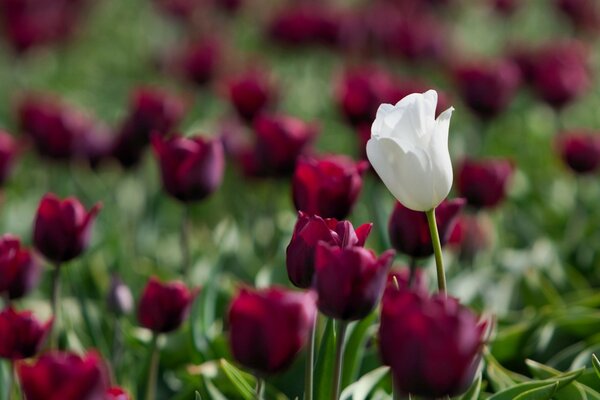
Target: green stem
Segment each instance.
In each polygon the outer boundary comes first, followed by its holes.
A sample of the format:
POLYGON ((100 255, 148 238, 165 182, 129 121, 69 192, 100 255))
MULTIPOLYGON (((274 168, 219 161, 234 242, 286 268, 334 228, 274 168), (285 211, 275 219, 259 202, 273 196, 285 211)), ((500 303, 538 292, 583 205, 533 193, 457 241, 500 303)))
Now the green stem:
POLYGON ((15 377, 14 370, 15 370, 13 361, 10 361, 9 366, 10 364, 10 372, 8 376, 7 389, 8 398, 11 400, 15 400, 16 399, 14 387, 15 383, 15 377))
POLYGON ((409 274, 408 287, 411 288, 413 287, 416 279, 417 267, 417 261, 415 257, 411 257, 409 265, 409 274))
POLYGON ((182 260, 182 272, 184 278, 188 278, 189 271, 191 262, 189 240, 190 225, 189 218, 189 205, 185 204, 184 206, 181 224, 181 234, 180 238, 181 242, 182 260))
POLYGON ((120 362, 121 349, 122 345, 122 335, 121 316, 117 315, 115 318, 113 328, 113 337, 111 349, 111 366, 113 382, 116 382, 117 371, 116 369, 120 362))
POLYGON ((313 326, 309 334, 309 340, 308 345, 306 362, 305 369, 305 379, 304 396, 304 400, 312 400, 313 396, 313 384, 315 345, 315 340, 317 325, 317 315, 315 315, 313 326))
POLYGON ((156 396, 156 392, 157 380, 159 364, 160 354, 158 346, 158 333, 153 333, 152 339, 150 344, 152 353, 148 379, 147 384, 146 396, 146 400, 155 400, 156 396))
POLYGON ((338 320, 336 322, 337 326, 336 349, 336 354, 334 372, 332 390, 332 400, 338 400, 340 396, 341 384, 341 378, 343 361, 344 351, 344 341, 347 325, 346 321, 338 320))
POLYGON ((446 281, 442 253, 441 244, 436 222, 435 212, 435 208, 426 212, 430 233, 435 256, 436 266, 438 285, 439 292, 444 293, 446 292, 446 281))
POLYGON ((263 400, 264 398, 264 388, 265 384, 264 379, 258 376, 256 378, 256 400, 263 400))
POLYGON ((52 326, 51 336, 50 343, 50 348, 54 349, 58 348, 61 323, 61 315, 60 308, 61 310, 60 297, 61 293, 60 278, 61 265, 57 262, 54 266, 52 273, 52 283, 51 304, 52 312, 54 320, 52 326))

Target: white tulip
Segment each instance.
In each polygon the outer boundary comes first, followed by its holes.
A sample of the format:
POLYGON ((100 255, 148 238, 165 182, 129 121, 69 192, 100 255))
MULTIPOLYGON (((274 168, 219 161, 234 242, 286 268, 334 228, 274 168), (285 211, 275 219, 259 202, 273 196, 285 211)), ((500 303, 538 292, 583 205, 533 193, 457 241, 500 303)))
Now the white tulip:
POLYGON ((448 196, 453 180, 452 166, 448 148, 449 125, 453 109, 451 106, 436 119, 435 114, 438 96, 436 91, 430 90, 422 94, 416 93, 406 96, 395 105, 387 104, 380 105, 375 120, 372 125, 371 136, 366 148, 369 161, 386 186, 399 202, 408 208, 417 211, 428 211, 436 207, 448 196))

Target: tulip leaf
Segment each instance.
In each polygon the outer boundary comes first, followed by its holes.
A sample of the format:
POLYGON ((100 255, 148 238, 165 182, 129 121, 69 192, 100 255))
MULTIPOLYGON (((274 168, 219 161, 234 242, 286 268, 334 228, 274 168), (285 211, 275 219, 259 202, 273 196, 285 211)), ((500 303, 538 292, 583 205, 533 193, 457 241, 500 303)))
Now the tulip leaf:
POLYGON ((197 390, 195 393, 195 400, 202 400, 200 393, 197 390))
POLYGON ((8 382, 11 378, 10 373, 10 368, 8 362, 4 361, 5 360, 0 360, 0 400, 9 400, 9 395, 8 390, 9 386, 8 382))
POLYGON ((231 383, 235 388, 240 396, 245 400, 253 400, 255 397, 255 392, 246 378, 244 378, 243 373, 234 366, 224 359, 220 359, 220 364, 221 368, 231 383))
POLYGON ((360 372, 361 363, 365 352, 365 344, 372 335, 368 334, 375 328, 374 323, 377 317, 377 313, 373 312, 367 317, 353 325, 347 339, 346 350, 344 357, 343 373, 342 388, 346 387, 356 380, 360 372))
POLYGON ((573 371, 559 375, 551 379, 524 382, 502 390, 490 397, 489 400, 512 400, 524 393, 532 390, 541 388, 545 386, 557 384, 556 390, 561 389, 575 380, 583 371, 583 369, 573 371))
POLYGON ((333 319, 328 319, 323 334, 319 348, 317 360, 314 372, 314 378, 315 400, 329 400, 331 395, 331 388, 333 377, 333 372, 335 360, 336 342, 334 323, 333 319))
POLYGON ((501 391, 513 387, 517 383, 524 382, 528 380, 526 377, 508 370, 501 365, 492 355, 489 351, 485 350, 484 355, 486 362, 486 373, 491 385, 495 391, 501 391))
POLYGON ((384 367, 380 367, 362 376, 359 380, 345 388, 340 397, 340 400, 366 400, 377 385, 389 371, 389 367, 385 366, 384 367))
MULTIPOLYGON (((589 391, 594 392, 591 388, 587 387, 575 381, 572 385, 568 385, 555 394, 555 400, 587 400, 589 391)), ((525 361, 533 376, 537 379, 548 379, 560 375, 561 372, 551 367, 528 359, 525 361)), ((593 394, 591 398, 595 398, 593 394)))
POLYGON ((592 362, 594 370, 599 378, 600 378, 600 361, 595 354, 592 354, 592 362))
POLYGON ((206 388, 212 400, 227 400, 226 396, 221 393, 214 385, 211 380, 206 380, 206 388))
POLYGON ((547 400, 551 399, 556 392, 558 388, 558 382, 554 383, 543 386, 533 389, 527 391, 515 397, 514 396, 514 400, 547 400))
POLYGON ((460 397, 460 400, 478 400, 479 398, 480 393, 482 384, 482 376, 481 371, 467 392, 460 397))
POLYGON ((215 318, 216 304, 218 292, 217 292, 219 285, 215 284, 222 263, 219 261, 214 263, 209 273, 209 276, 200 293, 194 301, 191 312, 190 321, 192 340, 195 350, 199 352, 206 360, 216 356, 212 351, 209 335, 209 328, 213 323, 215 318))

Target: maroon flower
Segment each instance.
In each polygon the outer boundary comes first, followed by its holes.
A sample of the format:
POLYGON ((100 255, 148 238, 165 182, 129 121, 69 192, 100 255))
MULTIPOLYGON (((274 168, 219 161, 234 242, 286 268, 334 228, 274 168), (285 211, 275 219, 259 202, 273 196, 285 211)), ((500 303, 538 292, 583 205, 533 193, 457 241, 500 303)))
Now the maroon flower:
POLYGON ((36 286, 39 281, 41 271, 39 263, 31 251, 21 247, 19 238, 9 234, 5 234, 0 239, 0 293, 6 292, 11 300, 23 297, 36 286))
POLYGON ((390 366, 395 386, 401 392, 428 398, 438 398, 456 396, 466 391, 471 384, 481 358, 481 350, 485 340, 486 322, 482 322, 467 308, 459 304, 458 300, 438 294, 431 297, 424 293, 405 290, 388 290, 383 298, 379 334, 381 354, 384 364, 390 366))
MULTIPOLYGON (((428 13, 401 13, 398 15, 380 15, 386 19, 383 25, 387 25, 382 29, 382 41, 386 50, 392 53, 400 56, 410 61, 437 60, 443 58, 445 49, 447 48, 445 28, 443 22, 428 13)), ((381 19, 379 22, 374 20, 373 23, 377 23, 382 24, 381 19)))
POLYGON ((268 32, 271 38, 281 43, 289 45, 305 45, 316 44, 333 45, 337 44, 340 36, 341 24, 340 16, 333 10, 323 6, 314 3, 312 4, 304 4, 291 6, 280 11, 274 16, 268 27, 268 32))
POLYGON ((117 274, 112 274, 107 300, 108 309, 116 315, 124 315, 128 314, 133 310, 134 304, 133 296, 129 288, 121 279, 117 274))
POLYGON ((234 357, 239 363, 250 370, 263 374, 271 374, 283 371, 292 363, 298 353, 307 341, 309 333, 313 326, 316 315, 315 297, 314 292, 295 292, 276 287, 262 290, 241 289, 237 295, 232 301, 229 311, 229 335, 231 350, 234 357))
POLYGON ((199 136, 187 138, 176 135, 166 140, 155 134, 152 139, 155 154, 160 164, 163 186, 168 193, 177 199, 184 202, 199 201, 210 195, 220 186, 224 173, 225 165, 223 145, 220 139, 206 139, 199 136))
POLYGON ((533 61, 532 72, 533 79, 532 84, 539 97, 555 108, 560 109, 584 94, 590 87, 592 79, 588 64, 588 52, 581 43, 573 41, 562 43, 552 43, 541 49, 536 55, 533 61))
POLYGON ((318 295, 318 308, 326 316, 346 321, 361 319, 365 317, 375 308, 381 297, 386 286, 388 271, 394 258, 394 250, 388 250, 378 258, 373 251, 360 247, 350 247, 344 248, 332 246, 321 242, 317 247, 315 257, 315 285, 318 295))
POLYGON ((596 0, 556 0, 555 2, 556 6, 570 21, 578 29, 585 31, 597 31, 600 26, 600 7, 596 0))
POLYGON ((355 230, 349 221, 338 221, 334 219, 324 219, 318 216, 310 216, 300 211, 298 217, 291 240, 286 249, 286 263, 289 280, 296 286, 302 288, 309 288, 313 281, 316 247, 319 242, 324 242, 336 246, 343 247, 364 246, 373 224, 363 224, 355 230))
POLYGON ((199 86, 205 85, 213 79, 217 70, 221 57, 221 47, 219 41, 212 39, 208 39, 201 41, 193 42, 186 46, 180 57, 179 63, 179 67, 184 77, 199 86))
POLYGON ((590 132, 580 131, 574 131, 561 134, 557 141, 558 151, 564 163, 573 171, 578 174, 588 174, 597 171, 600 164, 600 136, 590 132))
POLYGON ((465 102, 480 118, 491 118, 498 115, 507 108, 514 97, 519 86, 520 80, 520 73, 518 67, 511 62, 501 60, 486 63, 482 62, 466 63, 458 66, 454 72, 454 77, 458 86, 459 91, 465 102))
POLYGON ((92 224, 101 207, 99 203, 95 204, 88 212, 78 199, 71 197, 62 200, 52 193, 48 193, 41 199, 37 212, 34 224, 34 247, 49 260, 58 263, 69 261, 81 254, 88 244, 92 224))
POLYGON ((509 16, 513 14, 518 9, 521 4, 518 0, 490 0, 491 5, 495 11, 504 16, 509 16))
POLYGON ((459 216, 448 240, 448 246, 454 249, 458 254, 461 260, 467 262, 472 262, 477 254, 483 251, 491 246, 493 241, 493 232, 494 228, 493 223, 481 214, 473 215, 466 214, 459 216))
POLYGON ((0 131, 0 185, 4 184, 8 178, 12 170, 14 162, 19 151, 18 145, 11 135, 4 131, 0 131))
POLYGON ((458 171, 457 184, 458 190, 461 196, 466 198, 468 205, 477 208, 491 208, 496 206, 504 200, 509 182, 514 170, 513 164, 509 160, 501 159, 473 160, 466 159, 461 164, 458 171))
POLYGON ((17 367, 19 377, 26 400, 104 400, 108 389, 108 377, 104 363, 97 353, 91 352, 82 357, 71 353, 50 352, 41 356, 32 364, 20 363, 17 367))
POLYGON ((182 282, 178 281, 167 283, 161 283, 157 278, 151 277, 140 299, 138 307, 138 320, 142 326, 156 333, 167 333, 178 329, 183 322, 187 317, 192 302, 194 297, 194 293, 190 292, 182 282))
POLYGON ((119 387, 112 387, 107 391, 106 396, 107 394, 107 399, 105 400, 131 400, 131 398, 127 392, 123 389, 119 387))
POLYGON ((296 209, 312 215, 317 215, 327 218, 343 219, 350 213, 362 187, 362 176, 368 167, 368 163, 364 161, 355 162, 346 156, 336 155, 331 155, 318 158, 308 157, 300 158, 297 163, 292 182, 293 198, 296 209))
POLYGON ((143 151, 150 141, 153 132, 164 136, 173 130, 182 118, 185 112, 185 102, 180 98, 165 91, 155 88, 143 87, 136 90, 133 94, 129 113, 122 124, 118 135, 113 145, 112 154, 124 167, 132 166, 138 163, 143 151))
POLYGON ((42 346, 52 326, 52 319, 44 324, 40 323, 33 315, 30 311, 17 312, 13 309, 9 307, 0 313, 0 357, 12 360, 18 360, 32 357, 38 353, 42 346))
POLYGON ((228 84, 228 92, 229 100, 240 117, 247 122, 251 122, 257 116, 268 108, 274 103, 276 96, 275 89, 269 77, 262 73, 255 71, 249 71, 232 79, 228 84))
MULTIPOLYGON (((427 218, 425 213, 411 210, 403 206, 401 203, 397 202, 393 212, 390 217, 388 228, 391 243, 396 250, 409 256, 415 258, 427 257, 433 255, 433 250, 427 218)), ((452 200, 444 200, 435 210, 437 226, 442 246, 446 243, 458 215, 466 203, 464 199, 454 199, 452 200)))

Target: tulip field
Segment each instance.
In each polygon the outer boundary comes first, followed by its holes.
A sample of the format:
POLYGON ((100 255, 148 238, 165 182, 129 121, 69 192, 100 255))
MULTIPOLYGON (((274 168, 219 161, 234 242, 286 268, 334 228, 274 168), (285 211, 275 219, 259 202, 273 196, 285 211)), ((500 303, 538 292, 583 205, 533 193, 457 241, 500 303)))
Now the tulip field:
POLYGON ((0 357, 0 400, 484 400, 600 400, 600 54, 600 0, 0 0, 0 357))

